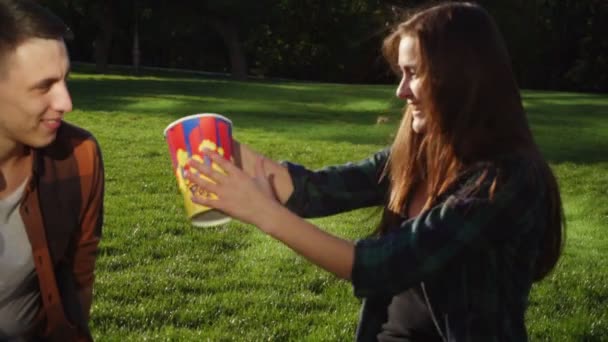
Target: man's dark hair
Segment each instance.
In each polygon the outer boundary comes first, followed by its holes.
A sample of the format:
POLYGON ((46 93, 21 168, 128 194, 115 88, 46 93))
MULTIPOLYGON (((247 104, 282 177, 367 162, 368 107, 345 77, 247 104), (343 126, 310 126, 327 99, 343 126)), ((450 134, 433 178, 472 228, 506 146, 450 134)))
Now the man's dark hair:
POLYGON ((0 0, 0 62, 21 43, 30 38, 57 39, 71 39, 72 33, 63 21, 46 8, 37 3, 37 1, 25 0, 0 0))

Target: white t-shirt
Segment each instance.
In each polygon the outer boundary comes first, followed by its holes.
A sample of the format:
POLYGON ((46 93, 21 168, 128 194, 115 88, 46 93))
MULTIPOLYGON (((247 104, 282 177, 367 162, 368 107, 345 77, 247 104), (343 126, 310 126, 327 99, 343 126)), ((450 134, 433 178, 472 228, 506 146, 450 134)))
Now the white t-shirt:
POLYGON ((39 287, 30 243, 19 210, 19 206, 27 181, 16 190, 16 191, 0 201, 0 340, 13 340, 28 330, 40 308, 41 303, 39 287))

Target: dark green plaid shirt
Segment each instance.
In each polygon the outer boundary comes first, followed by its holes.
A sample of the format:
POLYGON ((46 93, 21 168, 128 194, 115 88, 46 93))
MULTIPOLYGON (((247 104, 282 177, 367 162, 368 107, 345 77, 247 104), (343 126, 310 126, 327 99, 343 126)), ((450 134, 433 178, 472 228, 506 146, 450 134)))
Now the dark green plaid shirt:
MULTIPOLYGON (((539 253, 542 234, 545 225, 544 184, 534 163, 521 156, 512 156, 493 163, 478 163, 462 174, 459 181, 441 197, 435 206, 412 219, 403 218, 398 227, 391 227, 390 232, 380 237, 363 239, 356 242, 352 281, 355 295, 364 300, 356 338, 361 341, 374 341, 387 319, 387 307, 393 297, 423 282, 435 321, 445 339, 452 341, 527 341, 524 315, 532 282, 534 261, 539 253), (490 200, 489 189, 494 175, 499 175, 503 182, 490 200), (488 176, 481 183, 480 190, 471 194, 471 186, 480 181, 482 173, 488 176)), ((364 207, 385 205, 389 186, 388 181, 380 176, 388 158, 389 149, 384 149, 363 161, 311 171, 297 164, 287 163, 294 185, 294 192, 285 205, 301 217, 320 217, 364 207)))

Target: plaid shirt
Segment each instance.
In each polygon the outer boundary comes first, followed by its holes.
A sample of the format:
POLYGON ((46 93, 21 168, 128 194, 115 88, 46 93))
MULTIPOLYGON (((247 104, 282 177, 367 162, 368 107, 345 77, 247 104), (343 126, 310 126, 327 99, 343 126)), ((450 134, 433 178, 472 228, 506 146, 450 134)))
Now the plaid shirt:
POLYGON ((46 331, 52 340, 63 340, 72 339, 68 334, 70 330, 66 320, 79 328, 80 334, 89 335, 88 328, 81 309, 78 295, 80 289, 88 288, 93 285, 95 259, 101 235, 104 186, 103 165, 99 148, 96 141, 88 132, 64 122, 58 132, 56 140, 49 146, 39 149, 33 149, 34 161, 33 171, 20 205, 20 211, 32 248, 35 266, 39 282, 43 307, 39 316, 41 322, 45 324, 46 331))
MULTIPOLYGON (((524 317, 533 276, 533 262, 539 253, 544 221, 544 185, 533 163, 520 156, 511 156, 495 163, 478 163, 462 174, 458 181, 440 197, 435 206, 411 219, 403 218, 398 227, 391 227, 390 232, 382 236, 358 240, 355 245, 355 258, 351 276, 355 295, 364 299, 357 334, 358 341, 374 341, 387 319, 387 309, 392 297, 423 283, 432 314, 445 340, 454 341, 527 341, 524 317), (490 201, 489 190, 494 175, 499 175, 504 181, 490 201), (470 190, 483 173, 487 174, 478 191, 472 194, 470 190)), ((303 218, 329 215, 363 207, 385 205, 389 187, 386 177, 380 178, 389 154, 388 148, 363 161, 311 171, 297 164, 287 163, 294 185, 294 192, 285 205, 303 218)))

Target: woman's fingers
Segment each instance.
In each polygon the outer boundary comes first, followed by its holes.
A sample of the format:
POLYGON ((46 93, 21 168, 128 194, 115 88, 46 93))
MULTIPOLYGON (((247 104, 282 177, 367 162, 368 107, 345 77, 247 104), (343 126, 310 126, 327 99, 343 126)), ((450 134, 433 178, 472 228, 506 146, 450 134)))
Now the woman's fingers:
POLYGON ((193 173, 190 171, 186 173, 186 178, 199 187, 195 193, 202 193, 209 192, 217 194, 219 189, 219 185, 213 182, 202 177, 198 174, 193 173), (201 189, 203 191, 197 191, 201 189))
POLYGON ((214 182, 221 184, 226 177, 226 175, 216 170, 211 166, 201 162, 194 159, 191 159, 188 163, 190 167, 194 168, 196 170, 210 179, 214 182))
POLYGON ((230 187, 226 188, 227 184, 234 183, 235 179, 234 176, 239 173, 234 172, 235 167, 231 162, 226 160, 216 152, 205 150, 205 156, 209 158, 211 162, 211 166, 208 159, 207 162, 195 159, 191 159, 187 162, 190 168, 185 174, 185 178, 189 180, 196 188, 192 192, 191 200, 195 203, 206 206, 216 208, 221 204, 218 200, 222 197, 221 193, 226 193, 230 187), (209 196, 214 193, 217 197, 209 196))
POLYGON ((210 157, 213 162, 214 162, 223 170, 228 174, 237 174, 242 171, 237 167, 230 161, 225 159, 225 158, 214 151, 209 151, 205 150, 205 154, 210 157))
POLYGON ((217 208, 218 201, 217 200, 210 197, 191 196, 191 201, 197 204, 202 205, 208 207, 217 208))

